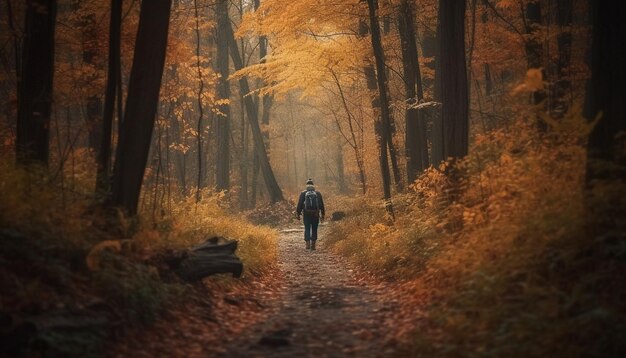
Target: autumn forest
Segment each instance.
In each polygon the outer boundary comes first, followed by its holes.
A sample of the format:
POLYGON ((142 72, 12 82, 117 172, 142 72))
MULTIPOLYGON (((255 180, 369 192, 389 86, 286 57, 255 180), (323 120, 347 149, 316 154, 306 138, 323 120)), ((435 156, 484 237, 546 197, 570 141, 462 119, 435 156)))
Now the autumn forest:
POLYGON ((0 357, 130 356, 224 357, 626 357, 626 171, 626 2, 601 0, 0 0, 0 357))

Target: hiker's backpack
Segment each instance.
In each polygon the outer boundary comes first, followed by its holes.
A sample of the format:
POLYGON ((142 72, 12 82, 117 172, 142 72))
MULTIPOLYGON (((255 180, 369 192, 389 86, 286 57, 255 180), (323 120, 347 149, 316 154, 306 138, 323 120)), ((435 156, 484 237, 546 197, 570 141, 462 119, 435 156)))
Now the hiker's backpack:
POLYGON ((316 191, 312 190, 308 190, 305 194, 304 207, 305 210, 310 211, 317 211, 320 209, 319 206, 319 201, 318 196, 316 191))

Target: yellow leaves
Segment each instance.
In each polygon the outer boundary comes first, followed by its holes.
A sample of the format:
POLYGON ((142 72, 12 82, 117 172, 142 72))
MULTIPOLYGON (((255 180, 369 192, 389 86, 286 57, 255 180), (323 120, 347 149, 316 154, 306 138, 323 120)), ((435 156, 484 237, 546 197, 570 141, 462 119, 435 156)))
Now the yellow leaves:
POLYGON ((358 13, 354 13, 355 4, 347 1, 313 0, 305 0, 287 3, 279 0, 261 1, 261 7, 253 14, 245 17, 238 32, 239 35, 253 31, 260 35, 269 36, 272 47, 272 53, 266 57, 266 63, 251 66, 236 73, 233 77, 252 76, 264 79, 267 85, 259 90, 260 93, 269 93, 282 94, 294 89, 301 89, 305 96, 315 96, 322 86, 332 79, 327 69, 331 67, 337 72, 345 72, 351 69, 361 67, 360 61, 372 50, 361 43, 354 33, 354 29, 358 21, 358 13), (311 9, 316 9, 312 14, 311 9))
POLYGON ((533 92, 544 89, 544 83, 543 78, 542 69, 538 68, 534 68, 528 70, 525 78, 522 84, 518 85, 513 91, 513 94, 533 92))
POLYGON ((217 106, 227 105, 231 102, 230 99, 218 99, 220 100, 215 100, 214 105, 217 106))

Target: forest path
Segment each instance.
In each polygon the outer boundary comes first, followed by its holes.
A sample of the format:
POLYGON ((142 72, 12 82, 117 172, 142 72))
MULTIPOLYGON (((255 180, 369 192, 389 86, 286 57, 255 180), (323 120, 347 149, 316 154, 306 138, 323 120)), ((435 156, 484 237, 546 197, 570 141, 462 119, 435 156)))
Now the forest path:
POLYGON ((271 311, 265 320, 243 332, 227 346, 223 356, 228 357, 342 357, 346 356, 369 357, 394 356, 398 354, 388 337, 390 332, 389 321, 393 322, 391 316, 399 302, 391 300, 384 284, 371 285, 367 278, 361 276, 344 260, 330 252, 324 245, 325 228, 321 226, 317 252, 305 250, 302 228, 282 229, 278 242, 279 266, 282 272, 281 293, 278 299, 263 303, 271 311))

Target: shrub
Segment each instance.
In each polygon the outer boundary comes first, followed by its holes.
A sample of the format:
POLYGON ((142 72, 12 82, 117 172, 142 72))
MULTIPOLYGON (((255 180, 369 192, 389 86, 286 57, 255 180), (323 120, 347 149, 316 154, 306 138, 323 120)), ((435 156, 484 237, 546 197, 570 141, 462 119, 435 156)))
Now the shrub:
POLYGON ((626 352, 622 339, 626 327, 623 323, 625 290, 617 283, 625 264, 624 247, 625 225, 614 223, 620 216, 615 210, 626 192, 623 183, 598 183, 588 198, 584 198, 585 138, 590 128, 578 113, 572 112, 545 136, 535 133, 533 121, 518 120, 508 130, 498 129, 475 137, 470 155, 455 165, 462 178, 455 188, 442 174, 447 168, 427 170, 412 186, 413 193, 393 198, 397 220, 392 225, 382 218, 382 208, 374 207, 351 209, 350 218, 336 224, 331 231, 333 248, 387 279, 417 279, 415 297, 431 297, 432 305, 426 308, 426 318, 419 321, 414 350, 425 356, 617 356, 626 352), (589 221, 611 222, 615 232, 601 235, 602 231, 588 232, 589 221), (602 214, 601 219, 584 207, 585 202, 602 214))

